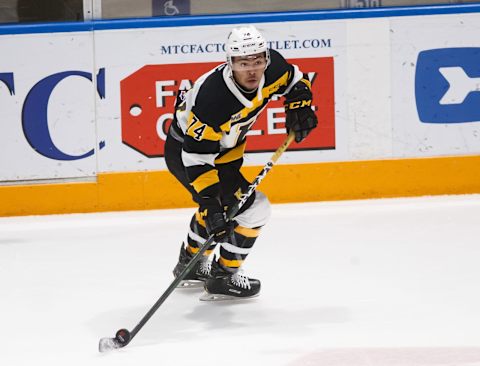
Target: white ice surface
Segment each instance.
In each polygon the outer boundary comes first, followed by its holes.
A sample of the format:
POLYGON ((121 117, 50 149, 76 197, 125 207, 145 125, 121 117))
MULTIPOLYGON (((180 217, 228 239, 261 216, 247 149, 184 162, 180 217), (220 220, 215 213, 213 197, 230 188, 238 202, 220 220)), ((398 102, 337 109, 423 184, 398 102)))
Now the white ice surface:
POLYGON ((261 296, 250 301, 209 303, 199 302, 200 290, 178 290, 173 293, 127 347, 105 354, 97 352, 99 338, 113 336, 119 328, 132 329, 171 283, 180 243, 186 232, 192 209, 70 215, 0 218, 0 366, 46 365, 50 366, 91 365, 119 366, 126 365, 231 365, 414 366, 480 365, 480 195, 274 205, 271 221, 264 229, 245 265, 248 274, 262 280, 261 296))

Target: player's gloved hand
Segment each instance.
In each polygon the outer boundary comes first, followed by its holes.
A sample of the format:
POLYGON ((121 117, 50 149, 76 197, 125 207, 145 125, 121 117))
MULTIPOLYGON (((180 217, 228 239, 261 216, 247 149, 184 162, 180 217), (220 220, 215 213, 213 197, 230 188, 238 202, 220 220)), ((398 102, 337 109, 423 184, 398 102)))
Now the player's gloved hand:
POLYGON ((219 203, 215 202, 213 203, 201 206, 200 210, 201 214, 205 221, 208 235, 213 235, 216 242, 220 242, 228 240, 231 236, 233 232, 233 225, 231 222, 227 222, 225 212, 222 206, 219 203))
POLYGON ((292 130, 295 132, 295 141, 298 143, 305 139, 308 135, 318 124, 317 118, 314 112, 311 108, 312 98, 311 92, 307 86, 304 83, 298 82, 289 94, 284 102, 286 114, 286 122, 287 134, 292 130))

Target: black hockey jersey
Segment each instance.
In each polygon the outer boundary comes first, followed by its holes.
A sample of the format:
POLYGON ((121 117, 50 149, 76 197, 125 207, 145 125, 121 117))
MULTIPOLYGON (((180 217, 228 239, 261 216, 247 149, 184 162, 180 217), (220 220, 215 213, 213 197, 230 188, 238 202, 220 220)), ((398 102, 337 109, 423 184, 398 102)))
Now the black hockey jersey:
MULTIPOLYGON (((220 164, 225 164, 242 158, 245 151, 247 133, 259 115, 273 96, 287 94, 294 85, 304 77, 296 65, 289 64, 276 50, 270 50, 270 62, 260 82, 258 89, 250 93, 241 90, 234 81, 230 67, 226 64, 222 64, 199 78, 190 90, 184 94, 184 100, 177 106, 174 121, 170 129, 170 134, 176 139, 182 142, 182 159, 190 183, 198 194, 204 197, 217 197, 219 192, 219 179, 216 167, 220 164)), ((310 86, 308 80, 306 84, 310 86)))

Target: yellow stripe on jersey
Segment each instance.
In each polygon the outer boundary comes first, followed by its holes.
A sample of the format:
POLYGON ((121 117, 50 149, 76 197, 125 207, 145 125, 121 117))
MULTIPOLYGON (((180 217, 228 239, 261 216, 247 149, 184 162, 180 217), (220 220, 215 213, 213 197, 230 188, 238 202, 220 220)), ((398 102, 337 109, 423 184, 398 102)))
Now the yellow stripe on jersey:
POLYGON ((230 120, 226 122, 220 126, 221 131, 227 132, 228 134, 229 130, 230 132, 231 126, 232 121, 230 120))
POLYGON ((287 86, 287 84, 289 76, 289 72, 285 72, 282 76, 273 83, 268 86, 263 88, 262 90, 262 94, 264 98, 268 97, 275 93, 282 86, 287 86))
POLYGON ((246 140, 245 142, 228 151, 226 154, 216 159, 215 160, 215 164, 223 164, 231 162, 240 159, 244 154, 244 153, 246 146, 246 140))
POLYGON ((222 257, 220 257, 219 262, 222 265, 226 267, 235 268, 233 267, 237 268, 241 266, 243 262, 243 260, 229 260, 222 257))
POLYGON ((210 126, 202 122, 191 112, 189 117, 189 121, 188 126, 185 134, 193 138, 197 141, 206 140, 215 141, 219 141, 222 137, 222 132, 217 132, 210 126))
POLYGON ((238 226, 233 230, 237 233, 246 237, 253 238, 254 238, 258 237, 260 233, 260 229, 256 229, 248 228, 242 226, 238 226))
POLYGON ((189 184, 192 185, 196 192, 201 192, 202 190, 219 182, 218 172, 216 169, 212 169, 202 174, 193 181, 193 182, 189 184))
MULTIPOLYGON (((228 123, 229 123, 228 127, 238 121, 248 116, 248 114, 256 109, 263 103, 264 99, 268 98, 278 90, 282 86, 286 86, 288 82, 289 72, 287 71, 279 78, 273 83, 263 88, 261 92, 262 98, 260 101, 256 96, 252 101, 253 105, 251 108, 245 107, 240 112, 236 113, 228 123)), ((222 127, 226 126, 228 124, 224 124, 222 127)))

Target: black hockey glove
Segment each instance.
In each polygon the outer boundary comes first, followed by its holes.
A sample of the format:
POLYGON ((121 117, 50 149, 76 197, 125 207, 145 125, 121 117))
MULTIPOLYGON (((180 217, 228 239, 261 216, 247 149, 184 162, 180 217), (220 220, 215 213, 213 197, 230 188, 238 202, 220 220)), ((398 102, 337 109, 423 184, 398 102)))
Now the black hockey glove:
POLYGON ((295 132, 295 141, 298 143, 305 139, 311 131, 313 129, 317 126, 318 122, 317 118, 314 112, 311 108, 312 98, 311 90, 301 81, 297 83, 286 97, 284 104, 286 113, 286 122, 287 134, 292 130, 295 132))
POLYGON ((213 235, 215 242, 221 242, 229 239, 233 232, 233 226, 231 222, 227 222, 225 212, 219 203, 213 202, 212 204, 208 204, 201 206, 200 211, 202 217, 204 218, 208 235, 213 235))

